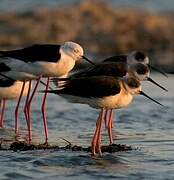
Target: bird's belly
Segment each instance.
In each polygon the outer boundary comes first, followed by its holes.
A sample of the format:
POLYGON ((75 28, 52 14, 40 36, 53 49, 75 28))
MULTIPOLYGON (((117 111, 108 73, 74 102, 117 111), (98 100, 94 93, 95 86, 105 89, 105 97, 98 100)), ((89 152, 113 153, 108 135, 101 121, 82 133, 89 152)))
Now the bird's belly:
POLYGON ((54 77, 58 77, 64 75, 68 73, 72 70, 75 64, 75 61, 71 59, 63 59, 55 63, 51 62, 40 61, 32 62, 25 62, 17 59, 11 58, 0 58, 1 62, 5 63, 6 65, 10 67, 12 71, 20 72, 24 72, 38 76, 49 77, 49 76, 54 77))
POLYGON ((28 71, 29 73, 33 73, 38 76, 41 75, 43 76, 41 77, 58 77, 66 74, 74 67, 74 63, 63 64, 61 63, 55 63, 41 62, 37 62, 35 63, 31 63, 30 65, 30 69, 28 71))
POLYGON ((90 97, 88 98, 75 96, 69 95, 60 95, 70 102, 74 103, 85 104, 89 105, 90 106, 97 109, 104 108, 118 109, 124 107, 125 107, 131 103, 132 99, 133 99, 131 95, 125 95, 121 97, 120 93, 119 95, 105 97, 103 98, 96 98, 90 97))
MULTIPOLYGON (((24 82, 18 82, 20 81, 16 82, 15 83, 15 84, 9 87, 0 87, 0 99, 15 99, 19 98, 21 91, 23 83, 24 82)), ((28 91, 28 87, 29 83, 27 82, 24 89, 23 96, 26 96, 28 91)))

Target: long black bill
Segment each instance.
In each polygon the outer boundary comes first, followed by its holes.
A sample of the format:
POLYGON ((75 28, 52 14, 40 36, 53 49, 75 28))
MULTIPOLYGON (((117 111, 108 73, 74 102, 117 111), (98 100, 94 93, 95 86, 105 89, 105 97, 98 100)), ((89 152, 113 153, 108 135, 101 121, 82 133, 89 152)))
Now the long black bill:
POLYGON ((93 65, 94 65, 96 64, 87 58, 88 57, 82 56, 82 58, 86 60, 88 62, 93 65))
POLYGON ((159 84, 149 77, 146 79, 159 87, 164 90, 168 92, 168 90, 167 89, 163 87, 159 84))
POLYGON ((157 68, 149 64, 148 63, 148 67, 155 71, 156 71, 162 74, 166 77, 168 77, 168 76, 164 71, 160 70, 157 68))
POLYGON ((142 91, 141 90, 139 94, 144 96, 151 100, 159 105, 163 106, 164 108, 164 105, 155 100, 146 94, 142 91))

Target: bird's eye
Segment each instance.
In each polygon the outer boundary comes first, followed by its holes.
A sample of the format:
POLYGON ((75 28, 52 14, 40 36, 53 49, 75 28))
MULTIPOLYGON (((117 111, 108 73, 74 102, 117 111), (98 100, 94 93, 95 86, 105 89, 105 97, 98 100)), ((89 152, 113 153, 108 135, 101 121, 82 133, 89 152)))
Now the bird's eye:
POLYGON ((75 52, 73 53, 78 53, 80 51, 77 49, 72 50, 75 52))

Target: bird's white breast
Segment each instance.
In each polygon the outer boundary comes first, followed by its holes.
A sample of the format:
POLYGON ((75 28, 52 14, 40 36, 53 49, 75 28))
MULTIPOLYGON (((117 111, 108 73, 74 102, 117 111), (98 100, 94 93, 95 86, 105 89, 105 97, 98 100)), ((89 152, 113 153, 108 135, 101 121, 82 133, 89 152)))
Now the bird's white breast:
POLYGON ((57 62, 56 69, 58 76, 62 76, 69 73, 74 67, 75 65, 75 60, 73 58, 66 54, 62 53, 61 55, 61 59, 57 62))

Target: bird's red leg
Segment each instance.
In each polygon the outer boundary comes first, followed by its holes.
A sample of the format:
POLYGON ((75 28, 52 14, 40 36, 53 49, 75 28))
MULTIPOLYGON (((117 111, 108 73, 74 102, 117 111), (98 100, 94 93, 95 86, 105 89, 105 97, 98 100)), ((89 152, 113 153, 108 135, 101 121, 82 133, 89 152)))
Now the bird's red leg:
POLYGON ((97 120, 96 124, 96 128, 94 136, 92 140, 92 146, 91 144, 92 150, 92 155, 96 155, 96 151, 97 152, 101 155, 101 149, 100 145, 101 141, 101 134, 100 136, 101 132, 102 121, 104 118, 105 113, 104 109, 102 109, 97 120))
POLYGON ((112 133, 113 119, 113 109, 110 109, 109 111, 109 115, 108 128, 108 133, 109 137, 110 145, 113 144, 113 137, 112 133))
POLYGON ((91 143, 91 147, 92 155, 94 155, 95 157, 96 153, 96 145, 98 134, 100 121, 102 113, 101 111, 100 113, 97 120, 96 125, 96 129, 91 143))
POLYGON ((101 148, 101 133, 102 123, 105 117, 106 112, 104 108, 102 108, 101 113, 101 117, 99 123, 99 128, 97 137, 96 150, 99 154, 100 155, 102 155, 101 148))
POLYGON ((43 120, 43 124, 45 135, 45 143, 43 144, 48 144, 48 131, 46 119, 46 99, 48 92, 47 93, 49 86, 49 82, 50 78, 48 76, 47 81, 47 82, 44 96, 42 102, 41 110, 42 112, 43 120))
POLYGON ((4 115, 6 102, 6 99, 3 99, 2 102, 2 107, 1 114, 0 123, 0 127, 4 127, 4 115))
POLYGON ((31 136, 31 132, 29 131, 31 131, 30 127, 32 126, 28 123, 30 123, 32 122, 29 122, 28 113, 27 104, 28 102, 31 89, 31 81, 30 79, 29 84, 28 90, 27 94, 24 107, 23 111, 24 111, 25 116, 27 124, 28 132, 28 136, 31 136))
POLYGON ((104 119, 105 124, 105 128, 108 128, 108 111, 110 111, 106 109, 104 119))
POLYGON ((18 132, 18 115, 19 107, 23 93, 25 87, 25 83, 24 81, 22 86, 20 95, 15 109, 15 134, 19 133, 18 132))
POLYGON ((114 126, 113 123, 114 111, 112 109, 112 115, 111 128, 113 129, 114 126))
POLYGON ((27 106, 28 121, 29 136, 29 144, 31 142, 32 138, 32 134, 31 119, 30 111, 31 107, 31 103, 34 97, 36 91, 38 87, 41 77, 38 77, 37 81, 34 88, 32 93, 28 101, 27 106))

